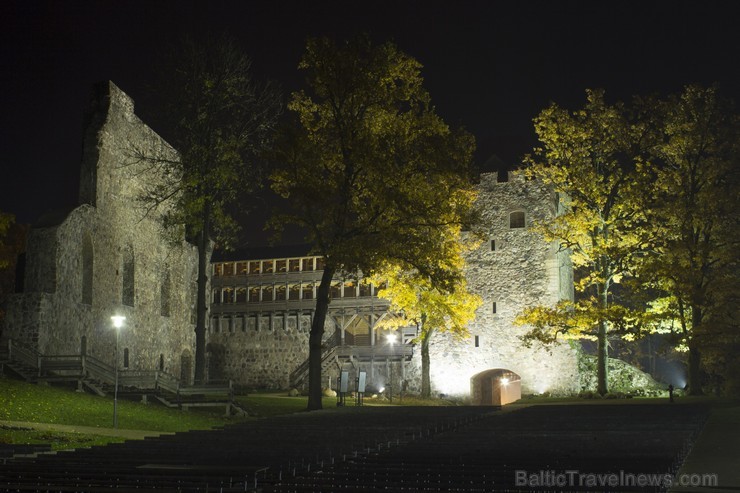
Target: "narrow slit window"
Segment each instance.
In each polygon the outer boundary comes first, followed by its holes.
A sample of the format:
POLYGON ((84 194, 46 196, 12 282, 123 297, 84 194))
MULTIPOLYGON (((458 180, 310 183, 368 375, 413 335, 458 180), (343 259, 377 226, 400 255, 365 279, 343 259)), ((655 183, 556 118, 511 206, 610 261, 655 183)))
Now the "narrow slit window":
POLYGON ((479 342, 480 344, 479 337, 477 334, 475 337, 475 347, 479 347, 479 342))
POLYGON ((497 302, 493 302, 492 305, 492 313, 495 314, 497 313, 497 302))

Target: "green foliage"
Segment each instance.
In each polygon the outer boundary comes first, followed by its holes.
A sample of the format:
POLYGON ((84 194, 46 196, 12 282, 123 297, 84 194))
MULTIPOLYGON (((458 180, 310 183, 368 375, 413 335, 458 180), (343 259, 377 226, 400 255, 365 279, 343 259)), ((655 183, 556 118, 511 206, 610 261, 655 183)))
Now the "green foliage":
POLYGON ((165 149, 153 155, 132 143, 134 157, 156 169, 165 180, 152 182, 142 198, 148 207, 166 206, 163 219, 165 226, 185 226, 189 234, 195 237, 208 225, 207 235, 226 247, 231 244, 238 226, 234 218, 234 206, 241 193, 253 191, 260 183, 260 156, 268 146, 280 112, 280 94, 273 86, 257 84, 250 73, 251 62, 239 49, 233 39, 224 36, 202 40, 186 39, 169 53, 163 65, 167 70, 157 93, 166 119, 164 126, 167 138, 177 151, 177 156, 165 149))
MULTIPOLYGON (((112 427, 113 400, 109 397, 100 397, 47 386, 29 384, 12 379, 0 378, 0 420, 40 422, 98 427, 112 427)), ((174 411, 160 407, 131 402, 119 399, 118 406, 119 426, 124 429, 163 431, 184 431, 190 429, 204 429, 223 424, 223 420, 210 416, 174 411)))
POLYGON ((393 329, 414 324, 421 330, 415 342, 421 343, 422 359, 422 397, 429 398, 431 393, 429 343, 432 336, 436 331, 450 333, 459 338, 467 337, 469 333, 467 326, 475 317, 475 312, 483 301, 479 296, 469 292, 463 272, 465 264, 463 254, 464 250, 473 247, 472 243, 463 241, 459 226, 447 228, 451 245, 447 251, 448 257, 439 256, 436 260, 450 272, 449 277, 457 280, 450 288, 442 289, 435 285, 430 278, 421 276, 417 270, 404 268, 397 264, 388 264, 370 278, 374 284, 384 286, 378 293, 379 297, 390 301, 389 310, 397 315, 385 318, 377 325, 378 329, 393 329))
POLYGON ((605 102, 603 91, 587 91, 587 102, 583 109, 570 112, 554 104, 542 111, 534 120, 535 129, 542 146, 535 149, 533 155, 527 157, 527 176, 541 181, 560 194, 562 210, 552 219, 535 225, 534 229, 542 234, 546 241, 555 243, 572 253, 572 260, 580 275, 575 287, 582 295, 575 303, 562 303, 555 308, 532 307, 518 317, 517 324, 531 324, 534 328, 524 337, 525 343, 536 339, 548 343, 553 343, 559 333, 572 338, 596 338, 598 345, 599 393, 607 393, 607 334, 614 322, 619 321, 623 329, 627 329, 626 308, 614 304, 611 289, 629 269, 634 257, 645 249, 645 240, 639 229, 644 220, 636 202, 645 189, 646 179, 640 172, 645 156, 643 147, 648 127, 621 103, 610 105, 605 102))
MULTIPOLYGON (((12 225, 15 221, 15 215, 5 213, 0 211, 0 240, 2 240, 9 230, 12 225)), ((6 268, 10 263, 9 259, 5 258, 5 256, 0 256, 0 269, 6 268)), ((0 252, 3 252, 5 246, 4 241, 0 243, 0 252)))
POLYGON ((231 248, 239 228, 235 216, 236 211, 246 209, 244 200, 237 208, 239 194, 246 194, 260 186, 260 157, 270 145, 273 130, 280 113, 280 95, 272 86, 259 87, 250 74, 250 62, 229 37, 217 39, 187 40, 170 55, 170 61, 162 65, 169 68, 160 90, 160 99, 169 122, 165 124, 170 142, 178 151, 161 147, 152 151, 145 144, 129 142, 133 164, 142 166, 156 178, 150 181, 140 198, 149 211, 157 210, 163 226, 180 242, 184 230, 197 245, 199 254, 195 362, 195 381, 202 382, 205 375, 205 331, 207 306, 206 293, 208 261, 211 251, 211 241, 215 240, 221 248, 231 248))
POLYGON ((601 92, 589 92, 586 108, 572 114, 552 105, 535 119, 535 127, 543 144, 530 159, 528 173, 564 194, 564 212, 552 221, 537 226, 546 239, 572 251, 574 263, 584 274, 575 286, 583 294, 575 304, 563 303, 554 308, 535 307, 522 313, 518 320, 534 327, 524 339, 552 342, 558 337, 599 337, 600 357, 605 357, 606 328, 615 329, 628 339, 648 330, 672 334, 679 349, 689 351, 690 389, 700 391, 701 350, 706 352, 712 362, 726 361, 721 349, 740 343, 737 322, 739 221, 738 155, 740 122, 730 103, 719 96, 717 89, 687 86, 681 94, 662 99, 636 99, 632 107, 605 105, 601 92), (609 289, 625 276, 626 304, 619 306, 609 289))
POLYGON ((738 205, 740 201, 738 166, 740 159, 740 120, 731 103, 721 97, 716 87, 687 86, 682 93, 650 104, 659 123, 655 144, 651 147, 652 165, 649 170, 652 186, 642 205, 649 220, 647 228, 653 240, 653 247, 649 255, 644 256, 636 271, 641 280, 655 289, 660 295, 653 303, 655 328, 675 334, 679 343, 693 354, 690 360, 690 391, 701 392, 699 377, 700 351, 706 351, 709 358, 722 360, 722 348, 740 343, 740 332, 736 323, 738 292, 738 249, 740 245, 738 205))
POLYGON ((376 272, 389 262, 418 272, 446 291, 457 281, 436 259, 448 257, 447 249, 452 247, 445 229, 467 220, 466 214, 474 197, 469 193, 472 168, 473 137, 463 130, 452 131, 435 113, 428 93, 422 88, 421 65, 390 42, 374 47, 365 36, 338 45, 325 38, 309 40, 299 68, 306 71, 308 91, 294 92, 288 106, 296 120, 283 130, 274 158, 276 164, 271 180, 273 190, 285 199, 282 213, 275 216, 270 224, 277 229, 288 223, 303 228, 316 253, 324 257, 324 273, 317 295, 317 303, 309 343, 309 408, 320 408, 321 379, 320 374, 321 337, 329 301, 328 286, 335 271, 343 271, 350 274, 376 272))
POLYGON ((276 216, 272 223, 276 228, 288 223, 304 227, 308 239, 330 264, 348 272, 373 272, 389 259, 414 266, 420 272, 444 283, 450 281, 434 260, 447 244, 443 226, 464 220, 472 198, 468 192, 472 171, 473 137, 461 130, 453 132, 434 112, 429 95, 422 87, 421 64, 389 43, 373 47, 365 37, 339 44, 323 38, 309 40, 299 67, 307 72, 307 81, 312 93, 301 91, 293 94, 288 107, 297 117, 296 125, 284 130, 276 158, 278 166, 271 178, 273 189, 286 200, 283 214, 276 216))

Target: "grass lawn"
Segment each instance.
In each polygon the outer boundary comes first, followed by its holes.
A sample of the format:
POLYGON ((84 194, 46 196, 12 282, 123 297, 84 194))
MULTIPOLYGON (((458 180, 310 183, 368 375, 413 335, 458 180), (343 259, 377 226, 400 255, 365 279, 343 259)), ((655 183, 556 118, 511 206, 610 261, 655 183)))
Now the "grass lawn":
MULTIPOLYGON (((68 389, 32 384, 0 376, 0 421, 25 422, 22 426, 0 424, 0 443, 33 444, 51 444, 54 450, 85 447, 123 441, 131 436, 125 430, 142 430, 160 432, 175 432, 216 427, 243 420, 304 411, 307 404, 307 397, 288 397, 286 393, 268 393, 240 396, 236 399, 254 418, 224 417, 222 409, 216 408, 208 410, 197 409, 187 412, 167 408, 151 401, 149 405, 118 398, 118 419, 119 433, 111 430, 113 423, 113 396, 102 397, 73 391, 68 389), (66 425, 88 427, 82 432, 69 432, 66 425), (95 428, 100 429, 100 434, 95 433, 95 428), (45 424, 34 427, 34 423, 45 424)), ((323 402, 324 408, 336 407, 336 398, 325 398, 323 402)))

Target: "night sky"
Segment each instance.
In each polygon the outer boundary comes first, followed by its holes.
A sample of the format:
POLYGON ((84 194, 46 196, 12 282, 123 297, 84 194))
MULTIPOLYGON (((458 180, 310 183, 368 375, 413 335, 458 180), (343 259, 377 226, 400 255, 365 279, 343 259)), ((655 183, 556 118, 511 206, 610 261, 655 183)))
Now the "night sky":
POLYGON ((20 222, 32 223, 48 210, 76 205, 82 142, 82 116, 92 83, 109 78, 137 101, 137 113, 146 121, 156 105, 146 88, 154 81, 160 48, 185 34, 229 31, 252 59, 254 76, 279 82, 286 96, 303 84, 296 67, 308 36, 325 35, 343 39, 364 31, 380 42, 390 38, 424 65, 423 76, 437 110, 449 124, 466 126, 477 138, 479 164, 494 153, 513 165, 535 144, 531 119, 552 101, 572 109, 583 104, 585 88, 605 88, 608 98, 627 99, 634 94, 678 92, 686 83, 720 83, 725 93, 740 101, 738 63, 740 36, 733 2, 569 1, 528 2, 470 1, 240 1, 53 1, 5 0, 0 3, 1 117, 0 150, 0 211, 15 213, 20 222))

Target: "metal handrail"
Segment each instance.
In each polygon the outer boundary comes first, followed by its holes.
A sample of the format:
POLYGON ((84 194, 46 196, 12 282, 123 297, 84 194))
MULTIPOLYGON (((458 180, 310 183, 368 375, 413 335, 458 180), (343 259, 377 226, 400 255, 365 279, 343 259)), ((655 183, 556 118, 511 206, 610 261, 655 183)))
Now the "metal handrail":
POLYGON ((41 354, 36 349, 9 338, 8 343, 8 357, 11 361, 15 360, 28 366, 40 371, 40 362, 41 354))
MULTIPOLYGON (((303 380, 308 371, 310 362, 310 356, 290 374, 290 379, 291 385, 297 385, 297 383, 303 380)), ((321 357, 321 366, 329 359, 334 356, 334 353, 338 347, 335 343, 330 346, 326 347, 322 352, 321 357)))

